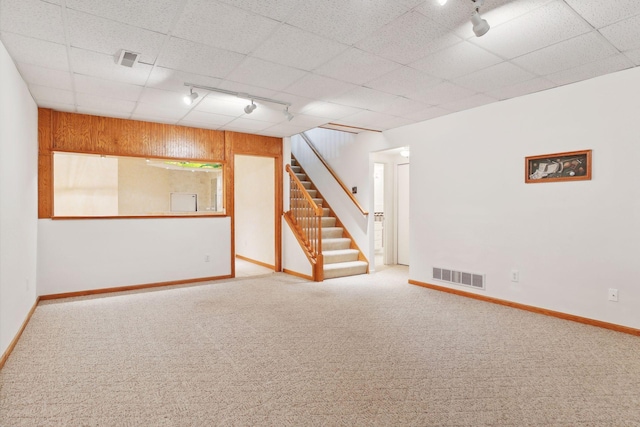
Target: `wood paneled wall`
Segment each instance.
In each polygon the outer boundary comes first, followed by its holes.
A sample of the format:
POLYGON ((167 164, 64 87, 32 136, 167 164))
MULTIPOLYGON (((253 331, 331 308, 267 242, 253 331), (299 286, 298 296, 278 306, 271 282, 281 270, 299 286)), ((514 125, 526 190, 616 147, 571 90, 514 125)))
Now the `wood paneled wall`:
POLYGON ((235 254, 234 233, 234 154, 274 157, 275 163, 276 221, 274 225, 276 241, 276 270, 281 271, 281 222, 283 203, 283 143, 281 138, 277 138, 233 132, 210 130, 163 124, 54 111, 50 109, 39 108, 38 134, 39 138, 39 164, 38 168, 39 218, 53 218, 53 152, 57 151, 120 156, 143 157, 220 162, 224 165, 225 214, 231 217, 232 229, 232 276, 235 276, 234 258, 235 254))

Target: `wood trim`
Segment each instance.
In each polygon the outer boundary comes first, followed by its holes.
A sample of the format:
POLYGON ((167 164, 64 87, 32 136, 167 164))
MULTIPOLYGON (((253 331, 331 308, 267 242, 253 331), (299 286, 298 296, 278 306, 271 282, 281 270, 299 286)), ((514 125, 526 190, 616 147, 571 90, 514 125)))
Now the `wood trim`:
POLYGON ((52 146, 52 110, 48 109, 38 108, 38 218, 50 218, 53 214, 53 160, 51 148, 52 146))
POLYGON ((556 311, 523 304, 519 303, 464 291, 413 280, 409 279, 408 283, 414 285, 430 289, 449 293, 482 301, 501 305, 527 311, 576 322, 607 329, 632 335, 640 336, 640 329, 638 329, 579 316, 556 311))
POLYGON ((240 255, 236 254, 236 258, 255 264, 264 267, 268 268, 272 270, 276 271, 276 269, 275 265, 272 265, 256 260, 240 255))
MULTIPOLYGON (((345 128, 352 129, 359 131, 367 131, 371 132, 382 133, 382 131, 368 128, 364 128, 355 126, 351 126, 337 123, 329 122, 331 123, 327 123, 327 125, 321 126, 319 127, 322 127, 333 130, 338 130, 333 128, 323 127, 326 126, 333 126, 345 128)), ((353 133, 358 133, 360 132, 352 131, 348 131, 346 132, 353 133)))
POLYGON ((0 358, 0 369, 2 369, 18 342, 21 336, 30 320, 38 305, 41 297, 37 297, 35 302, 26 317, 17 333, 7 348, 0 358))
POLYGON ((50 218, 53 220, 98 220, 129 219, 136 219, 181 218, 223 218, 229 216, 225 213, 214 214, 210 213, 204 214, 191 214, 178 215, 174 214, 168 215, 133 215, 111 216, 75 216, 71 217, 65 216, 54 216, 50 218))
POLYGON ((283 216, 285 220, 289 226, 291 230, 310 263, 313 271, 315 268, 316 263, 311 254, 306 248, 306 246, 301 236, 301 235, 291 217, 291 213, 287 211, 283 216))
POLYGON ((309 147, 314 153, 340 186, 343 190, 356 206, 361 213, 366 216, 368 215, 368 211, 363 208, 355 197, 338 176, 335 172, 326 161, 307 136, 304 132, 300 134, 309 147))
POLYGON ((316 216, 322 216, 322 208, 317 205, 301 183, 301 182, 292 170, 290 164, 286 164, 286 170, 290 177, 294 181, 296 185, 302 192, 304 198, 311 206, 315 206, 315 212, 316 216))
POLYGON ((234 151, 233 142, 229 133, 225 131, 224 133, 225 143, 225 158, 229 160, 224 166, 224 196, 226 213, 230 216, 230 237, 231 247, 230 260, 231 276, 234 277, 236 273, 235 268, 235 211, 234 207, 235 195, 235 180, 234 176, 235 164, 234 151))
POLYGON ((120 292, 153 288, 170 286, 204 282, 227 279, 232 278, 231 274, 222 276, 216 276, 199 278, 173 281, 161 282, 137 285, 130 285, 119 287, 104 288, 98 289, 45 295, 40 296, 40 301, 47 300, 60 299, 84 296, 98 295, 100 294, 120 292))
POLYGON ((282 223, 281 218, 283 214, 284 200, 284 188, 283 155, 281 154, 274 158, 275 165, 275 178, 274 176, 275 184, 275 207, 274 218, 275 240, 275 271, 279 272, 282 271, 282 223))
POLYGON ((300 273, 291 270, 285 269, 284 268, 283 272, 290 275, 301 278, 306 280, 313 281, 314 281, 313 277, 300 273))

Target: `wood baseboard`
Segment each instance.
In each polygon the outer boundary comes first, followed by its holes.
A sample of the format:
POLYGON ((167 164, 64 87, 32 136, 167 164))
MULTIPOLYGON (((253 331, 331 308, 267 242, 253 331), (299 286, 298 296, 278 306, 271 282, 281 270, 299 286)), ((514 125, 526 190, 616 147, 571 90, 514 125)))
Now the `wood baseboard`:
POLYGON ((227 275, 223 276, 219 276, 182 280, 136 285, 89 290, 73 292, 53 294, 43 295, 38 298, 41 300, 47 300, 68 298, 101 294, 127 291, 169 286, 212 281, 233 278, 233 275, 227 275))
POLYGON ((246 257, 239 255, 236 254, 236 258, 255 264, 264 267, 268 268, 275 271, 275 266, 259 261, 246 257))
POLYGON ((314 278, 312 276, 304 275, 304 274, 293 271, 292 270, 284 269, 283 272, 290 275, 304 279, 311 281, 314 281, 314 278))
POLYGON ((632 335, 640 336, 640 329, 637 329, 625 326, 583 317, 533 306, 518 303, 459 290, 417 281, 409 279, 408 283, 414 285, 435 290, 475 299, 483 301, 506 306, 532 312, 562 319, 576 322, 607 329, 632 335))
POLYGON ((39 303, 40 299, 41 298, 37 297, 35 302, 26 317, 17 333, 9 345, 7 349, 0 358, 0 369, 3 368, 7 360, 15 347, 32 316, 35 310, 39 303))

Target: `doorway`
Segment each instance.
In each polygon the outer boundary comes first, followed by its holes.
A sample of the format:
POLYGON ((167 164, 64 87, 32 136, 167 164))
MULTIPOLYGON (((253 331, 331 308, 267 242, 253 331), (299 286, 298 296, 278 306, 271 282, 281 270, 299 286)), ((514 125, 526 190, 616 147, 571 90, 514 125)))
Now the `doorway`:
POLYGON ((260 275, 274 272, 276 268, 276 240, 274 224, 275 220, 275 172, 276 162, 274 158, 258 156, 235 154, 234 159, 234 194, 236 277, 260 275))
POLYGON ((396 183, 397 205, 397 219, 396 223, 397 231, 397 264, 405 265, 409 266, 409 241, 410 237, 409 222, 409 163, 397 164, 397 179, 396 183))

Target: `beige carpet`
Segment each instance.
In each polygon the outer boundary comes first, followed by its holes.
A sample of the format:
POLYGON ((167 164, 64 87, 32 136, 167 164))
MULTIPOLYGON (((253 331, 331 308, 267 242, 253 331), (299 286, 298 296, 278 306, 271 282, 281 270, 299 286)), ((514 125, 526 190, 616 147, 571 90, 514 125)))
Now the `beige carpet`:
POLYGON ((279 273, 200 285, 45 302, 38 307, 23 336, 0 375, 0 426, 216 426, 220 425, 327 426, 353 425, 446 426, 640 426, 640 338, 407 285, 406 268, 389 268, 372 275, 336 279, 317 284, 279 273))

